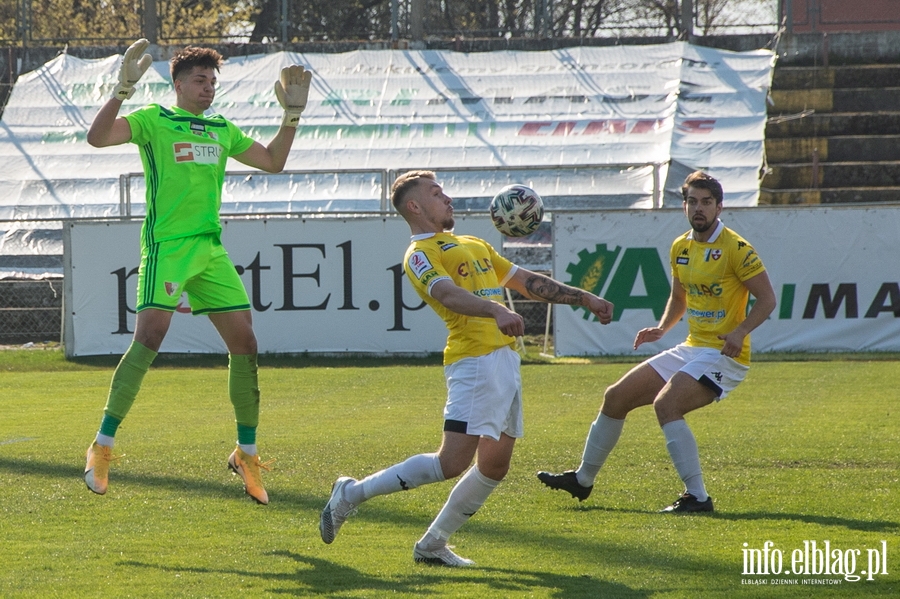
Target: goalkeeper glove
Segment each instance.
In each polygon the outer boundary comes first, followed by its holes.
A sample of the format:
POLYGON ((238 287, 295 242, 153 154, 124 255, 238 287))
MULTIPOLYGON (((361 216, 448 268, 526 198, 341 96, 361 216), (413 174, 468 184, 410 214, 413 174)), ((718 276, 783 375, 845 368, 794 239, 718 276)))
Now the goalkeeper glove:
POLYGON ((284 111, 282 126, 297 127, 301 113, 306 108, 312 73, 297 64, 281 69, 280 79, 275 84, 275 94, 284 111))
POLYGON ((147 70, 153 61, 152 57, 148 54, 142 54, 149 44, 148 40, 142 38, 132 44, 126 51, 123 57, 118 77, 119 82, 115 89, 113 97, 123 101, 132 97, 134 93, 134 86, 147 70))

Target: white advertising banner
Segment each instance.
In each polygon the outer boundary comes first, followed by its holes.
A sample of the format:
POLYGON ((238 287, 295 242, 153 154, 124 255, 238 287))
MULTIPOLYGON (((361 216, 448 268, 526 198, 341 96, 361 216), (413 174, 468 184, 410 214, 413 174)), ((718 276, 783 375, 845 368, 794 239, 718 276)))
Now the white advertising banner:
MULTIPOLYGON (((410 238, 409 226, 400 218, 347 218, 224 220, 222 240, 243 281, 251 301, 255 332, 261 353, 328 353, 341 352, 414 354, 443 351, 447 333, 443 322, 420 300, 403 274, 401 263, 410 238)), ((123 354, 133 338, 140 221, 71 221, 64 224, 65 258, 65 351, 68 356, 123 354)), ((179 353, 225 353, 225 346, 207 317, 190 315, 187 297, 183 297, 160 351, 179 353)), ((499 249, 501 238, 487 217, 457 217, 457 232, 481 237, 499 249)))
MULTIPOLYGON (((757 204, 768 92, 775 55, 765 50, 738 53, 677 43, 641 46, 581 47, 544 51, 469 53, 429 50, 364 50, 340 54, 277 53, 229 58, 222 67, 214 107, 255 138, 267 142, 276 132, 282 113, 272 89, 280 69, 295 62, 314 72, 312 88, 286 168, 290 171, 318 170, 327 173, 317 178, 257 174, 230 182, 222 201, 225 213, 303 211, 348 210, 378 210, 382 182, 375 176, 337 177, 335 171, 416 168, 458 171, 447 190, 454 199, 488 198, 510 181, 531 184, 550 204, 590 197, 597 206, 652 208, 654 176, 658 176, 669 202, 688 170, 705 169, 724 182, 729 205, 757 204), (672 168, 622 168, 574 173, 553 171, 602 165, 670 164, 672 168), (527 169, 526 180, 514 181, 503 171, 505 167, 527 169), (471 167, 495 169, 496 173, 468 172, 471 167)), ((0 130, 0 218, 59 218, 119 216, 119 175, 142 171, 136 147, 91 148, 85 141, 88 127, 116 84, 120 56, 89 60, 62 54, 36 71, 21 75, 12 90, 0 130)), ((121 111, 123 115, 149 103, 174 104, 167 61, 155 61, 121 111)), ((130 199, 135 205, 143 201, 138 188, 130 199)), ((243 165, 231 161, 229 170, 246 171, 243 165)))
MULTIPOLYGON (((769 320, 752 333, 752 351, 900 351, 900 261, 896 247, 900 236, 900 207, 894 206, 877 207, 724 209, 721 220, 752 244, 765 263, 779 303, 769 320)), ((658 324, 671 288, 671 272, 668 255, 672 240, 690 228, 682 211, 610 211, 603 213, 556 214, 553 223, 554 254, 552 267, 558 279, 595 292, 615 303, 614 321, 603 327, 582 309, 555 306, 555 352, 559 356, 652 353, 671 347, 685 340, 688 328, 683 320, 658 342, 632 349, 637 330, 658 324)))

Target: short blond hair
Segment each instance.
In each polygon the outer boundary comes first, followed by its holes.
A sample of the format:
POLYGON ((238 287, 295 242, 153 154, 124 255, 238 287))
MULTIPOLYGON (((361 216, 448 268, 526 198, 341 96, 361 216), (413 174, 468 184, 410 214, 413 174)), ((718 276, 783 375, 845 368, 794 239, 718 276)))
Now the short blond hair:
POLYGON ((391 187, 391 203, 398 212, 404 212, 401 208, 403 200, 410 190, 416 186, 420 179, 428 179, 436 182, 436 176, 434 172, 429 170, 412 170, 404 173, 396 178, 391 187))

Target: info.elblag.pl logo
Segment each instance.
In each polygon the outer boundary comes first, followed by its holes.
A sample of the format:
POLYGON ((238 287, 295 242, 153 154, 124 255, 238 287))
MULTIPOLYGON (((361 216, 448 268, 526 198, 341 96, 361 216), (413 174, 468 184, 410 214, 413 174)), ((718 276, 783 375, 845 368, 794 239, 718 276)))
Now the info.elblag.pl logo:
POLYGON ((828 539, 823 542, 807 540, 789 552, 776 547, 774 542, 767 540, 761 548, 751 548, 748 543, 743 543, 743 576, 752 578, 742 578, 742 584, 811 584, 833 585, 844 582, 873 581, 888 574, 887 542, 883 539, 877 547, 864 549, 833 547, 828 539))

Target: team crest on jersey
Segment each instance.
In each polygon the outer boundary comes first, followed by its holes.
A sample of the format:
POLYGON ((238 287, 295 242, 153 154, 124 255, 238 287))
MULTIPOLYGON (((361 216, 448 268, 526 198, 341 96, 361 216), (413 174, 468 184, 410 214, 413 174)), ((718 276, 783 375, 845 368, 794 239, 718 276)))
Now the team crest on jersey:
POLYGON ((416 251, 410 255, 408 262, 408 266, 416 278, 420 278, 424 273, 433 268, 425 253, 421 251, 416 251))
POLYGON ((175 296, 178 291, 179 287, 179 283, 175 282, 168 282, 168 281, 164 283, 166 294, 171 297, 175 296))
POLYGON ((721 249, 708 249, 703 253, 705 254, 704 261, 708 262, 711 259, 715 261, 719 260, 722 255, 721 249))

